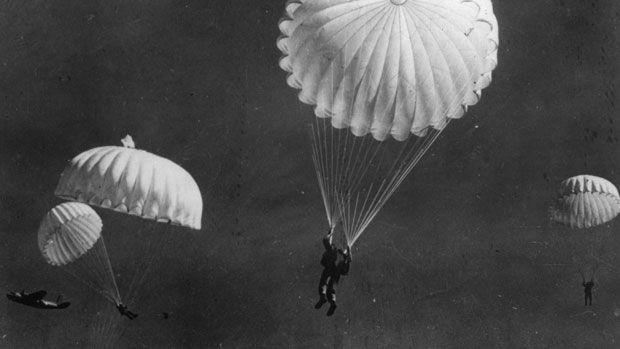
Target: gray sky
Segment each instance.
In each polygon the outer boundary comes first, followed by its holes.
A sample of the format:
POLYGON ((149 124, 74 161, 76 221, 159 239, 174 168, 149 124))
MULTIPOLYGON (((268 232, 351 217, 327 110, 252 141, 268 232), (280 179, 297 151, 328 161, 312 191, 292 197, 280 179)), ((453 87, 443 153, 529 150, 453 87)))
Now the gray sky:
POLYGON ((52 194, 66 160, 91 147, 116 144, 129 132, 139 147, 173 160, 190 172, 199 184, 205 204, 202 232, 173 229, 175 242, 144 252, 153 243, 139 233, 160 228, 135 218, 101 210, 108 250, 121 282, 127 283, 140 253, 153 256, 153 267, 141 289, 143 298, 135 305, 142 317, 131 323, 109 314, 125 330, 118 343, 125 346, 232 347, 554 347, 613 346, 620 329, 615 312, 619 287, 616 222, 598 230, 609 233, 600 256, 608 263, 598 271, 592 312, 583 312, 581 280, 571 263, 572 250, 559 242, 564 230, 549 225, 546 210, 558 183, 566 177, 588 172, 618 183, 617 102, 620 3, 613 0, 493 1, 500 28, 499 64, 482 99, 463 119, 452 123, 355 245, 352 269, 338 289, 339 308, 332 318, 314 310, 322 249, 319 241, 327 224, 313 171, 307 125, 313 118, 312 108, 300 104, 277 64, 280 53, 275 45, 284 1, 263 0, 207 1, 74 1, 56 2, 4 0, 0 2, 0 187, 0 281, 5 290, 46 289, 53 295, 60 292, 74 303, 66 311, 42 312, 5 301, 0 316, 0 347, 62 347, 87 345, 97 311, 116 311, 69 276, 45 264, 36 246, 36 230, 45 212, 60 202, 52 194), (156 317, 161 310, 172 313, 168 321, 156 317))

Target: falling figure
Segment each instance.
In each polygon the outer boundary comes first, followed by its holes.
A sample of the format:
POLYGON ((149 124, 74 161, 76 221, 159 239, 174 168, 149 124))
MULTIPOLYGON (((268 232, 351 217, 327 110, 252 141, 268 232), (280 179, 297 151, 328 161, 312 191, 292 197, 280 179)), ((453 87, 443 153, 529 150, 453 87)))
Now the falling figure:
POLYGON ((119 303, 116 305, 117 309, 121 315, 121 316, 125 316, 129 319, 132 320, 136 318, 137 318, 138 315, 133 313, 127 309, 127 306, 122 303, 119 303))
POLYGON ((332 243, 333 227, 323 239, 323 244, 325 248, 321 261, 324 268, 320 278, 319 289, 319 294, 320 298, 315 307, 315 309, 320 309, 326 302, 330 302, 330 307, 327 313, 327 316, 332 316, 337 306, 336 304, 335 285, 339 282, 340 276, 347 275, 349 270, 349 266, 351 261, 350 250, 348 246, 344 251, 339 249, 332 243), (339 261, 339 256, 343 256, 343 259, 339 261))
POLYGON ((594 285, 593 279, 590 279, 590 281, 586 282, 585 279, 582 279, 582 284, 584 288, 584 292, 585 304, 586 306, 590 305, 591 307, 592 303, 592 289, 594 285))

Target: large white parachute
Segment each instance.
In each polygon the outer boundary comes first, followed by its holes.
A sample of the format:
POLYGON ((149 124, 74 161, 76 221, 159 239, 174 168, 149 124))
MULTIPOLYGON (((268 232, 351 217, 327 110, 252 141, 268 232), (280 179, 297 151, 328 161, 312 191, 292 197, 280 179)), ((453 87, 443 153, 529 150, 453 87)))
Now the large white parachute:
POLYGON ((498 27, 490 0, 290 0, 285 7, 285 15, 278 25, 282 34, 276 43, 283 54, 279 66, 288 73, 287 83, 299 91, 299 100, 315 107, 315 124, 313 128, 313 158, 329 224, 333 227, 341 220, 347 244, 352 245, 450 121, 461 116, 481 98, 481 90, 490 85, 492 72, 497 65, 498 27), (391 152, 385 150, 392 137, 400 146, 400 150, 391 152))
POLYGON ((127 142, 127 146, 107 146, 90 149, 73 158, 62 174, 55 192, 56 196, 141 217, 200 230, 201 225, 203 202, 198 186, 190 174, 172 161, 145 151, 133 148, 133 144, 127 142))
POLYGON ((282 35, 277 44, 284 55, 279 65, 290 74, 287 81, 290 86, 301 90, 298 96, 302 102, 316 106, 315 115, 322 118, 332 118, 332 125, 337 128, 349 127, 359 137, 370 132, 376 140, 384 140, 389 133, 399 140, 405 140, 410 132, 422 136, 428 127, 441 128, 446 124, 446 118, 460 118, 468 106, 478 103, 481 90, 489 85, 492 71, 497 64, 498 26, 489 0, 300 0, 287 2, 286 16, 279 24, 282 35))

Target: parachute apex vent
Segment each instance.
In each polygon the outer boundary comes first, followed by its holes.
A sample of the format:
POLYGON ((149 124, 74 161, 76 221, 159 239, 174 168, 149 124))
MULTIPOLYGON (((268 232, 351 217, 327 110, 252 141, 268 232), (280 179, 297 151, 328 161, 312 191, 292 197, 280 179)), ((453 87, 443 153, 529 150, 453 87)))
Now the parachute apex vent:
POLYGON ((132 137, 130 135, 126 135, 126 137, 120 140, 125 148, 135 148, 135 144, 132 137))

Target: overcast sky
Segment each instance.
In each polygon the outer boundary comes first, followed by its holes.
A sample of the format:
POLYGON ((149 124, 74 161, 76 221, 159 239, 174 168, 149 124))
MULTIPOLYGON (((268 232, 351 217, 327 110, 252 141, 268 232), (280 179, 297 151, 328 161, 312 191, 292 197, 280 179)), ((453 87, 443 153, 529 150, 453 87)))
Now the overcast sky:
POLYGON ((558 183, 567 177, 588 172, 620 183, 617 103, 620 2, 613 0, 495 0, 494 5, 500 28, 499 64, 481 102, 446 130, 355 245, 351 270, 338 289, 339 308, 333 318, 313 309, 320 272, 321 238, 327 224, 313 170, 307 126, 314 116, 311 108, 300 103, 278 66, 277 24, 284 8, 284 0, 136 1, 62 1, 2 0, 0 4, 0 281, 5 291, 47 289, 52 300, 59 292, 73 303, 67 310, 45 312, 5 301, 0 312, 0 347, 86 346, 103 319, 112 319, 124 332, 115 343, 126 346, 253 347, 557 347, 613 347, 620 328, 614 312, 620 304, 617 222, 596 230, 607 235, 600 256, 606 263, 597 273, 593 307, 585 311, 580 277, 571 261, 576 249, 560 241, 565 230, 549 225, 546 211, 558 183), (172 229, 172 242, 156 245, 145 234, 161 227, 133 217, 101 210, 108 251, 123 290, 135 269, 132 260, 151 255, 153 266, 141 286, 141 298, 134 304, 141 317, 130 323, 114 314, 115 309, 72 277, 47 265, 38 252, 36 233, 41 217, 60 201, 52 195, 65 162, 86 149, 118 144, 127 133, 132 135, 138 147, 173 160, 190 172, 200 186, 205 206, 202 232, 172 229), (172 314, 166 321, 156 315, 164 311, 172 314))

